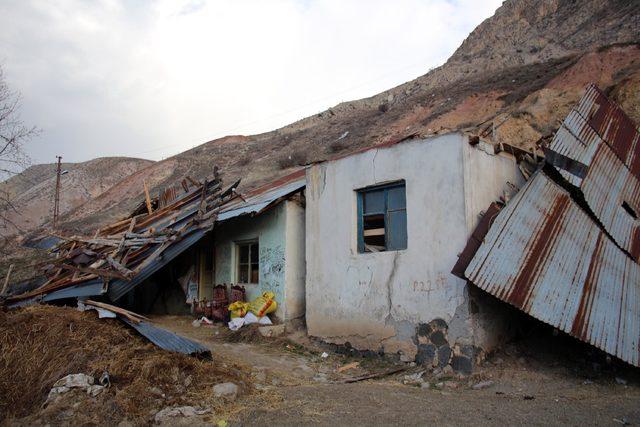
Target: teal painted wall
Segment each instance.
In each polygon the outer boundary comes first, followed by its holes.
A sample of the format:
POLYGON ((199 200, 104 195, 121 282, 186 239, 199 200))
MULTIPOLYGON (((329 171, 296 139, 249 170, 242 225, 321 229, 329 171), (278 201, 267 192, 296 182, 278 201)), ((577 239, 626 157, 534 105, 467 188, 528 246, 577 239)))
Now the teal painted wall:
POLYGON ((236 283, 237 278, 236 265, 236 246, 238 242, 257 239, 259 243, 259 284, 249 284, 245 285, 248 300, 252 300, 266 291, 275 292, 278 309, 275 315, 281 320, 285 320, 285 270, 286 226, 286 203, 281 203, 261 215, 254 217, 246 216, 233 219, 216 226, 214 231, 215 247, 215 284, 236 283))

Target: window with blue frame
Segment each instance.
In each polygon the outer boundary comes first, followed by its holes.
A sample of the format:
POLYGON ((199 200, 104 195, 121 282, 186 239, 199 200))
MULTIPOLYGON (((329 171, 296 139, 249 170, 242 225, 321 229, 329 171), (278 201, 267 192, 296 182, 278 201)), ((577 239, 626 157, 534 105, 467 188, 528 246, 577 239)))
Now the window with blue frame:
POLYGON ((384 185, 365 188, 357 191, 358 221, 358 249, 359 253, 399 250, 407 248, 407 226, 405 181, 400 181, 384 185))

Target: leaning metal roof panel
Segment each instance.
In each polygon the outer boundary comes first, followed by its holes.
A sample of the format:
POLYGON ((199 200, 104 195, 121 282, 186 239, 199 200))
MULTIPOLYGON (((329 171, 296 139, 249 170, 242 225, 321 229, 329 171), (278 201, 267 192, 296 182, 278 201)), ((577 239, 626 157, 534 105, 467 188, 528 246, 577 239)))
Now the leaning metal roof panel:
POLYGON ((516 195, 499 214, 481 246, 465 271, 465 276, 477 286, 502 300, 511 304, 532 316, 629 363, 640 366, 640 266, 624 253, 577 204, 568 193, 543 173, 539 171, 516 195))
POLYGON ((606 98, 596 87, 591 85, 576 108, 568 115, 549 146, 545 149, 548 162, 556 167, 567 181, 580 189, 589 207, 615 241, 637 261, 640 256, 640 224, 637 219, 640 208, 640 180, 637 151, 640 155, 639 134, 630 119, 613 103, 606 98))

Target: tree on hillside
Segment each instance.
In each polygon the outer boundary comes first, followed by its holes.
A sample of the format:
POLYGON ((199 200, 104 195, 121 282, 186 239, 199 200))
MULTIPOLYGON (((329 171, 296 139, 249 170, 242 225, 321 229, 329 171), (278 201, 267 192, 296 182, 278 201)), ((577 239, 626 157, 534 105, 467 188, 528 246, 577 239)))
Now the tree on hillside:
MULTIPOLYGON (((18 173, 29 165, 29 158, 24 149, 25 144, 38 133, 38 128, 26 126, 20 117, 21 95, 10 88, 5 79, 4 72, 0 65, 0 175, 4 180, 18 173)), ((10 213, 16 211, 12 203, 12 195, 2 186, 0 190, 0 228, 5 231, 14 231, 18 229, 10 219, 10 213)), ((5 247, 4 242, 0 242, 0 250, 5 247)))

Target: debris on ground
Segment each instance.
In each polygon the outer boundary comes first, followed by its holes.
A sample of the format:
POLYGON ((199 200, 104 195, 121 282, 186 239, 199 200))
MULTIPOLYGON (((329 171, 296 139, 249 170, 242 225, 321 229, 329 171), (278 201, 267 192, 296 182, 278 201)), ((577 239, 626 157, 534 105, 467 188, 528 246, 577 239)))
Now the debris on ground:
POLYGON ((490 381, 484 381, 477 383, 474 385, 472 387, 473 390, 480 390, 488 388, 493 386, 494 384, 494 382, 489 380, 490 381))
POLYGON ((154 417, 154 420, 156 423, 171 422, 171 419, 178 417, 189 417, 206 414, 211 411, 207 408, 202 408, 191 406, 180 406, 176 407, 168 407, 161 410, 156 413, 154 417))
POLYGON ((149 417, 166 407, 181 406, 205 406, 220 414, 231 409, 214 397, 213 386, 225 382, 241 383, 244 396, 252 387, 248 372, 230 362, 216 359, 216 363, 162 350, 153 345, 116 319, 98 319, 94 311, 81 312, 73 308, 36 305, 0 313, 0 388, 0 421, 25 417, 24 422, 36 421, 53 424, 116 424, 124 420, 145 424, 149 417), (42 407, 53 387, 70 389, 65 393, 55 393, 59 396, 42 407), (86 393, 90 387, 105 387, 95 398, 86 393), (110 383, 110 388, 96 383, 95 378, 110 383), (150 392, 156 387, 160 393, 150 392))

